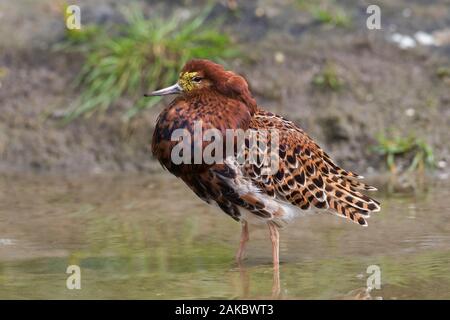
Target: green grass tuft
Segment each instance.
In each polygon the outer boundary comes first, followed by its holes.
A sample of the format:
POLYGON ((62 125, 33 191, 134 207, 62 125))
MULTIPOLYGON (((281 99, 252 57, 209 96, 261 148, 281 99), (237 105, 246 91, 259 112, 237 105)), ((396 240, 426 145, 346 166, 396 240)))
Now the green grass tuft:
POLYGON ((339 91, 344 85, 343 80, 339 77, 338 73, 334 64, 327 62, 320 72, 313 77, 312 81, 313 85, 319 88, 324 90, 339 91))
POLYGON ((384 156, 385 156, 387 166, 392 173, 396 173, 398 165, 396 160, 400 157, 404 157, 409 159, 409 165, 406 171, 413 171, 422 170, 426 167, 433 167, 435 163, 433 150, 431 146, 421 139, 413 136, 407 137, 388 137, 383 134, 378 134, 377 139, 378 144, 372 150, 384 156))
POLYGON ((440 79, 448 82, 448 81, 450 78, 450 67, 446 66, 442 66, 438 68, 437 67, 436 74, 440 79))
POLYGON ((325 25, 333 27, 338 27, 345 28, 350 27, 352 22, 351 18, 345 10, 334 1, 330 0, 297 0, 298 5, 301 9, 306 11, 318 22, 325 25))
POLYGON ((220 30, 218 24, 213 25, 204 23, 211 9, 206 9, 194 18, 187 21, 181 21, 175 16, 165 19, 154 16, 147 19, 140 10, 135 8, 122 11, 127 23, 119 28, 111 30, 104 27, 94 26, 83 27, 82 30, 68 31, 66 39, 58 48, 65 50, 82 52, 85 56, 84 64, 74 84, 81 88, 82 92, 74 107, 66 116, 67 122, 82 115, 88 115, 100 110, 106 110, 123 97, 128 97, 135 101, 134 107, 129 109, 124 116, 128 119, 137 114, 140 110, 153 106, 158 102, 159 98, 143 98, 142 93, 173 84, 177 80, 179 71, 186 61, 192 58, 207 58, 223 63, 224 59, 236 56, 237 52, 228 36, 220 30))

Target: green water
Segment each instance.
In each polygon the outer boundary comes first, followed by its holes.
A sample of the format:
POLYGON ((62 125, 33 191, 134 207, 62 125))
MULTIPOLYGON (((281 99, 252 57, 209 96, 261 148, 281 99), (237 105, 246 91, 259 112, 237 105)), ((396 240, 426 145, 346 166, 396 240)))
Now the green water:
MULTIPOLYGON (((240 225, 216 209, 201 202, 181 183, 167 174, 149 175, 144 176, 94 177, 81 179, 53 177, 0 177, 0 299, 138 299, 223 298, 228 299, 251 298, 271 298, 273 279, 270 242, 266 228, 251 228, 247 258, 240 268, 234 261, 234 254, 239 241, 240 225), (81 290, 69 290, 66 286, 66 270, 69 265, 78 265, 81 270, 81 290)), ((309 216, 298 219, 281 232, 280 299, 354 299, 361 298, 386 299, 423 298, 450 299, 450 245, 449 184, 438 184, 423 191, 405 194, 377 195, 383 206, 382 212, 369 219, 369 228, 363 228, 327 214, 309 216), (369 265, 379 266, 381 273, 381 288, 366 292, 366 281, 369 275, 366 271, 369 265)))

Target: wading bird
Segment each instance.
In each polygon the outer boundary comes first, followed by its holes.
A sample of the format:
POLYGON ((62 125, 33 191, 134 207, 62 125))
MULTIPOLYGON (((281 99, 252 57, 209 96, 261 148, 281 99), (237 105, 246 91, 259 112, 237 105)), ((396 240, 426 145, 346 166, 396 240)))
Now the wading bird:
MULTIPOLYGON (((188 62, 183 68, 175 85, 145 95, 150 96, 179 95, 159 114, 152 141, 152 153, 171 173, 180 178, 202 199, 208 203, 218 205, 223 211, 242 224, 240 245, 235 258, 239 261, 243 258, 245 246, 249 239, 248 222, 262 222, 268 225, 272 245, 273 263, 276 268, 279 263, 279 227, 302 211, 326 211, 348 219, 364 227, 369 214, 380 210, 380 203, 360 192, 377 189, 360 182, 361 176, 338 167, 324 151, 301 129, 292 122, 260 108, 251 94, 244 78, 208 60, 195 59, 188 62), (226 129, 234 129, 251 130, 255 132, 266 130, 275 130, 278 134, 278 169, 274 172, 262 171, 260 163, 242 162, 238 161, 236 156, 224 156, 223 161, 215 163, 174 162, 172 151, 179 141, 171 138, 176 129, 182 129, 194 136, 194 123, 201 121, 202 129, 217 129, 222 135, 222 144, 226 144, 226 129)), ((246 137, 244 149, 247 155, 251 147, 246 137)), ((204 149, 209 143, 202 140, 199 145, 204 149)))

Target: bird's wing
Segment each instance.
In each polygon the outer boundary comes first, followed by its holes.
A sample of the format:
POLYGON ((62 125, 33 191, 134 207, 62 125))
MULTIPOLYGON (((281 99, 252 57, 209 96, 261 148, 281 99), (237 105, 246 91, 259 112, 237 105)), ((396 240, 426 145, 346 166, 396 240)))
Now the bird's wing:
MULTIPOLYGON (((354 173, 338 167, 324 151, 302 130, 293 123, 281 117, 265 111, 260 111, 253 117, 250 128, 256 131, 266 130, 278 133, 279 145, 279 167, 276 172, 269 174, 263 174, 258 164, 246 164, 243 170, 245 175, 251 179, 263 192, 274 198, 285 201, 302 209, 307 210, 312 208, 327 209, 340 216, 345 217, 356 223, 367 226, 366 218, 372 213, 380 210, 379 202, 361 193, 361 190, 371 191, 377 189, 359 181, 362 177, 354 173)), ((265 145, 270 145, 270 141, 265 141, 265 145)), ((266 139, 270 139, 270 135, 265 135, 266 139)))

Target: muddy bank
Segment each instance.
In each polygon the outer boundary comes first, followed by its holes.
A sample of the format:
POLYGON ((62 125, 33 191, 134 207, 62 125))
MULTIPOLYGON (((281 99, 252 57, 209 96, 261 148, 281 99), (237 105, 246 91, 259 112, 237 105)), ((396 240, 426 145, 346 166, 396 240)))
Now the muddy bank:
MULTIPOLYGON (((319 22, 296 1, 249 1, 230 9, 230 1, 220 1, 214 8, 210 19, 220 16, 224 19, 224 30, 232 35, 243 53, 242 57, 229 62, 230 67, 246 76, 258 102, 267 109, 286 116, 300 125, 341 164, 365 174, 369 167, 376 171, 385 171, 385 159, 371 150, 379 133, 391 132, 401 136, 415 135, 433 147, 436 160, 445 162, 450 159, 448 128, 450 124, 450 80, 437 74, 439 68, 449 66, 450 46, 431 47, 419 46, 406 50, 400 49, 397 44, 388 40, 392 33, 412 34, 421 30, 428 32, 443 30, 450 25, 448 8, 443 1, 433 1, 433 7, 426 1, 398 2, 394 5, 381 0, 383 30, 370 32, 365 26, 366 1, 338 1, 337 4, 349 13, 349 26, 334 27, 319 22), (339 91, 319 87, 313 83, 327 66, 331 66, 340 84, 339 91)), ((67 125, 61 125, 61 116, 80 93, 71 84, 82 63, 82 56, 52 51, 52 47, 62 39, 64 26, 61 16, 61 3, 50 1, 31 2, 0 4, 2 28, 0 34, 0 171, 65 172, 73 173, 88 172, 146 171, 157 167, 149 152, 150 139, 157 114, 168 100, 127 122, 122 121, 123 111, 132 106, 132 102, 124 98, 106 113, 78 119, 67 125)), ((101 23, 109 21, 120 23, 119 1, 86 1, 76 1, 81 7, 86 20, 101 23)), ((175 10, 189 14, 196 10, 191 1, 146 1, 145 10, 159 10, 164 14, 175 10)))

